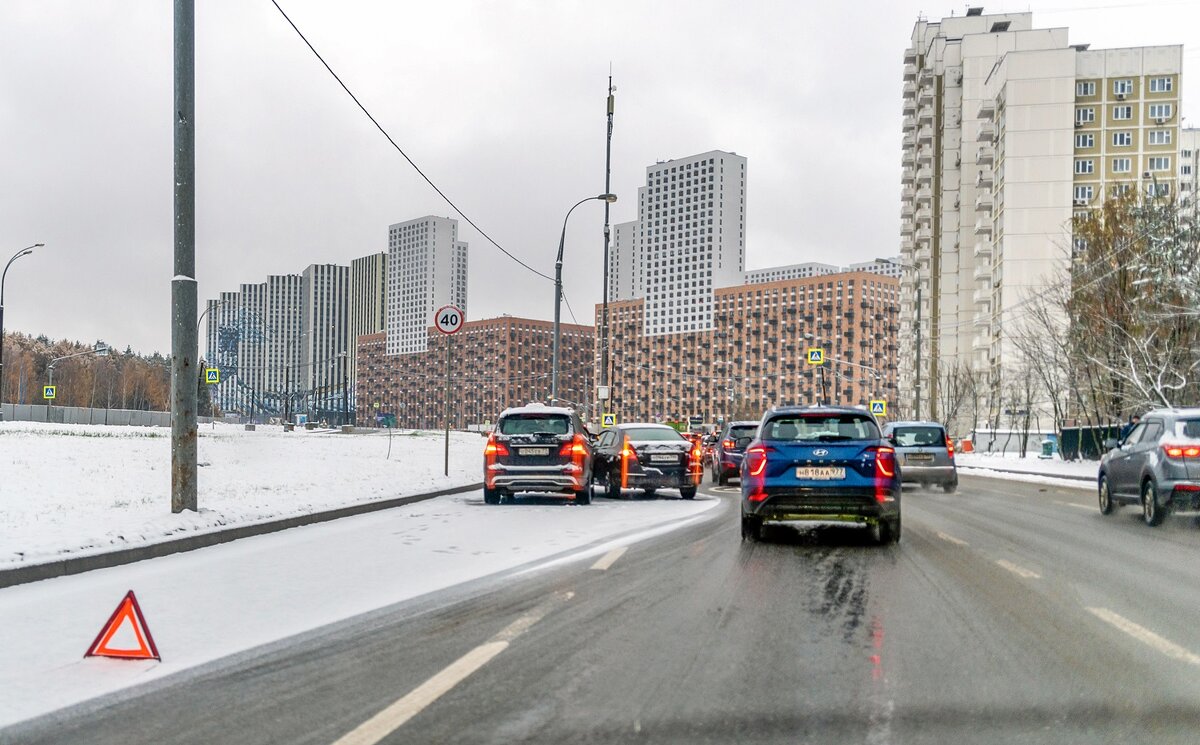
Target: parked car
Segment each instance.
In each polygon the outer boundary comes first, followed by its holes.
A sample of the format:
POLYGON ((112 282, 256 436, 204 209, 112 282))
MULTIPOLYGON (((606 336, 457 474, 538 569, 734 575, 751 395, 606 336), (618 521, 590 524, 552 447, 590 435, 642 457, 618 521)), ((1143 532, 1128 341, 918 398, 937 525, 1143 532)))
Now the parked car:
POLYGON ((871 527, 878 543, 898 542, 901 534, 901 482, 894 449, 884 438, 873 415, 861 409, 831 406, 775 407, 765 413, 755 440, 747 448, 741 464, 741 527, 743 539, 761 540, 764 521, 810 521, 855 523, 871 527))
POLYGON ((1101 459, 1098 474, 1099 509, 1102 514, 1109 515, 1120 505, 1132 504, 1141 506, 1144 523, 1157 527, 1169 513, 1200 510, 1200 408, 1155 410, 1145 414, 1123 441, 1109 440, 1104 444, 1108 451, 1101 459))
POLYGON ((600 435, 595 445, 594 480, 605 487, 607 497, 615 499, 620 498, 624 489, 642 489, 647 496, 653 496, 659 488, 678 489, 684 499, 694 499, 702 474, 702 451, 700 445, 691 441, 669 426, 649 423, 626 423, 608 429, 600 435))
POLYGON ((726 485, 730 477, 738 475, 746 446, 752 441, 759 427, 759 421, 733 421, 726 424, 714 445, 711 467, 711 477, 713 482, 722 485, 726 485))
POLYGON ((953 442, 942 425, 931 421, 912 421, 908 422, 893 422, 884 426, 883 433, 895 450, 903 482, 940 486, 948 493, 955 492, 958 484, 953 442))
POLYGON ((487 504, 499 504, 502 498, 520 492, 533 492, 569 495, 578 504, 590 503, 593 450, 590 435, 579 416, 572 409, 532 403, 525 406, 509 408, 500 414, 494 431, 489 435, 484 451, 484 499, 487 504))

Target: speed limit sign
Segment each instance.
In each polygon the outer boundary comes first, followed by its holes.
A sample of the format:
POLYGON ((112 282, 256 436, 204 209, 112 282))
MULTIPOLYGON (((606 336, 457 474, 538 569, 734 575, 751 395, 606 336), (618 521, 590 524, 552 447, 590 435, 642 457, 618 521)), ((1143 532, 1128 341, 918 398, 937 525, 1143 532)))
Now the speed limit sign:
POLYGON ((462 328, 464 321, 464 314, 458 307, 451 305, 446 305, 437 310, 434 317, 434 324, 437 330, 442 333, 448 335, 454 334, 462 328))

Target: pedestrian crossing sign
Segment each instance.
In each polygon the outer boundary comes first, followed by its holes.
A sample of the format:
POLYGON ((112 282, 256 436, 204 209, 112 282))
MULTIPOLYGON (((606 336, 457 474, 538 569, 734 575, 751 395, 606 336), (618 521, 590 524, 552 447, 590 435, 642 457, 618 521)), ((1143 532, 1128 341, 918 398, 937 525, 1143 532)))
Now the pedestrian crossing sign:
POLYGON ((603 413, 602 416, 602 427, 611 427, 616 426, 616 417, 614 413, 603 413))
POLYGON ((870 409, 872 414, 882 416, 886 414, 886 401, 882 400, 872 400, 870 403, 870 409))
POLYGON ((220 384, 220 373, 219 368, 206 368, 205 373, 205 380, 207 384, 220 384))
POLYGON ((52 400, 56 398, 56 386, 52 385, 44 385, 43 388, 43 398, 46 400, 52 400))
POLYGON ((809 348, 807 351, 807 364, 812 365, 822 365, 824 360, 823 349, 819 348, 809 348))

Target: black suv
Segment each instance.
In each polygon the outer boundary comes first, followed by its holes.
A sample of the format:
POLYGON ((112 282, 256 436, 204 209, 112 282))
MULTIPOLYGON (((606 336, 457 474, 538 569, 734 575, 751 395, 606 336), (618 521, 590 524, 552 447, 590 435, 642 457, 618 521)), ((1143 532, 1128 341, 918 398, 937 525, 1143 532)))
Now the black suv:
POLYGON ((503 496, 511 496, 518 492, 535 492, 571 495, 576 504, 589 504, 593 454, 590 436, 580 417, 571 409, 533 403, 525 406, 510 408, 501 413, 495 429, 488 438, 484 453, 484 499, 487 504, 499 504, 503 496))
POLYGON ((759 425, 759 421, 734 421, 726 424, 716 442, 713 451, 711 474, 713 482, 722 485, 726 485, 730 477, 738 475, 746 446, 755 438, 759 425))

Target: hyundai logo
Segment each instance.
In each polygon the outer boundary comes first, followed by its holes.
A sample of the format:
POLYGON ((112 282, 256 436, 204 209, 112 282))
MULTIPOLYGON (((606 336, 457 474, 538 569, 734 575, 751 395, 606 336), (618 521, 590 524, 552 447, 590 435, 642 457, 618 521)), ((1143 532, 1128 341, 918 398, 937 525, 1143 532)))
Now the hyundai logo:
POLYGON ((829 454, 829 450, 821 448, 813 450, 813 455, 819 457, 825 456, 829 454))

